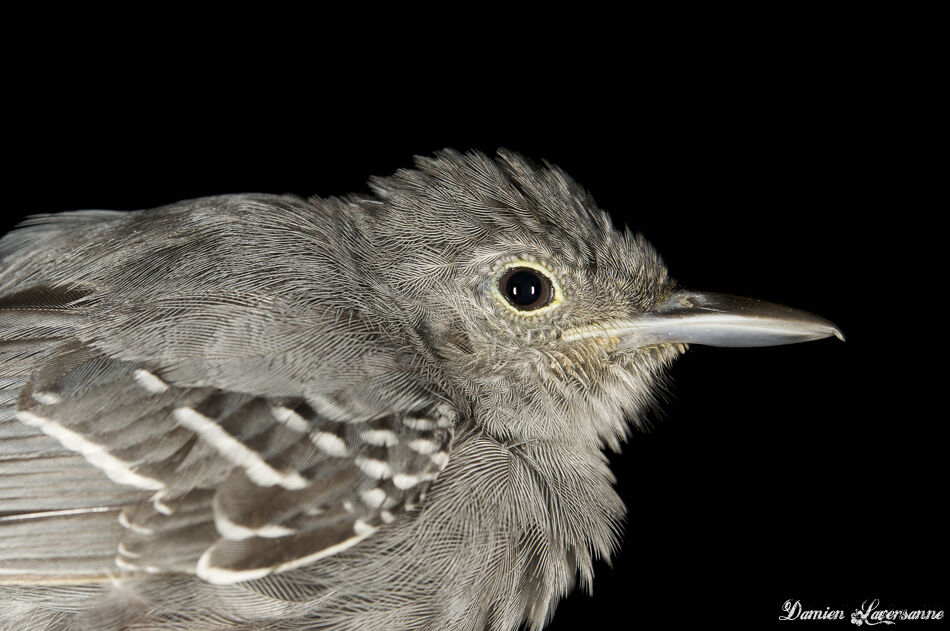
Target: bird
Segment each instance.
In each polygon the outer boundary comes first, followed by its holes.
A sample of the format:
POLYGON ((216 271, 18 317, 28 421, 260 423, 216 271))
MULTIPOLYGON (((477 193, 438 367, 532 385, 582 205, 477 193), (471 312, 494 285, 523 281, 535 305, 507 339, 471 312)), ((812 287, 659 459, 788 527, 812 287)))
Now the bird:
POLYGON ((774 303, 680 287, 645 236, 614 224, 586 190, 559 167, 500 148, 495 155, 445 149, 384 177, 371 177, 368 192, 328 198, 232 193, 131 212, 88 210, 31 216, 0 242, 0 630, 138 630, 539 631, 551 621, 559 601, 575 588, 591 589, 594 561, 609 558, 618 548, 625 512, 605 453, 618 450, 657 402, 672 362, 692 344, 743 347, 805 342, 844 334, 828 320, 774 303))

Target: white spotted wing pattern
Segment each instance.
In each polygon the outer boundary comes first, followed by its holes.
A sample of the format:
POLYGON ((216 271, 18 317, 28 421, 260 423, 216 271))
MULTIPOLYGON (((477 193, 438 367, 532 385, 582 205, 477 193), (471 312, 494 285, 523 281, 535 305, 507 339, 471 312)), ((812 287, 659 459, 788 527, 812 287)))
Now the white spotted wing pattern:
MULTIPOLYGON (((305 565, 354 546, 422 500, 429 485, 449 461, 454 417, 451 406, 441 402, 373 415, 355 414, 347 421, 346 401, 328 396, 275 397, 228 391, 213 387, 179 387, 150 366, 112 358, 74 339, 60 343, 17 394, 15 419, 57 444, 48 457, 81 458, 90 470, 124 489, 120 502, 69 509, 40 503, 21 513, 0 515, 0 537, 24 532, 67 527, 69 519, 97 517, 117 541, 109 567, 93 560, 76 564, 78 574, 115 571, 137 573, 192 572, 212 583, 228 583, 251 580, 305 565)), ((43 567, 30 568, 30 559, 0 558, 0 572, 44 572, 43 567)), ((61 575, 64 564, 46 565, 61 575)))

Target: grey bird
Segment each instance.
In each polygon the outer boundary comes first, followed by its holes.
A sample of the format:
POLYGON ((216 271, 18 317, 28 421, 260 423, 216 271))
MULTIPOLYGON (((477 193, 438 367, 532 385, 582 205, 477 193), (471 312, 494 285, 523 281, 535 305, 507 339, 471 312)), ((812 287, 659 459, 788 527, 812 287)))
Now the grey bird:
POLYGON ((585 191, 554 165, 536 166, 505 150, 495 157, 445 150, 389 177, 370 179, 370 194, 325 199, 255 194, 209 197, 136 212, 82 211, 32 217, 0 242, 0 629, 504 631, 543 628, 567 592, 592 585, 592 563, 615 551, 624 513, 604 451, 616 450, 652 404, 668 365, 690 345, 763 346, 843 336, 833 324, 811 314, 755 300, 682 289, 669 276, 659 256, 642 236, 616 228, 585 191))

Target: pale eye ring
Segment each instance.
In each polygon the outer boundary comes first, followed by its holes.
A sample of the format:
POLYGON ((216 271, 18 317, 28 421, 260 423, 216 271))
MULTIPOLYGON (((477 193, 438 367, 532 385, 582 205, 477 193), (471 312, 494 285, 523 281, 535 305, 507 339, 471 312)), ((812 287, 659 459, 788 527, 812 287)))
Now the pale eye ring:
POLYGON ((522 317, 533 317, 548 313, 560 305, 566 299, 560 284, 560 277, 552 271, 550 267, 537 261, 525 258, 515 258, 504 261, 492 274, 489 287, 492 295, 510 314, 522 317))
POLYGON ((511 306, 520 311, 533 311, 544 307, 550 304, 554 298, 554 289, 552 281, 544 274, 540 270, 529 267, 516 266, 509 268, 498 280, 498 291, 511 306))

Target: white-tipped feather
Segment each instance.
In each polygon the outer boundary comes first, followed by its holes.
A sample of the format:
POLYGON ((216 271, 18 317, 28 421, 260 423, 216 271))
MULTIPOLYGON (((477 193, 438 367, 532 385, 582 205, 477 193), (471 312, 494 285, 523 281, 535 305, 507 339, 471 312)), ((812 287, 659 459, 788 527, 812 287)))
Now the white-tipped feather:
POLYGON ((44 391, 37 391, 32 394, 32 398, 43 405, 56 405, 62 401, 61 397, 56 393, 44 391))
POLYGON ((293 410, 284 406, 275 406, 270 409, 277 420, 298 433, 307 433, 310 427, 306 420, 293 410))
POLYGON ((280 486, 291 490, 303 488, 309 483, 296 471, 284 472, 276 470, 262 459, 260 455, 254 452, 228 433, 213 420, 188 407, 176 408, 173 414, 179 424, 195 432, 216 450, 236 464, 242 467, 250 479, 263 486, 280 486))
POLYGON ((350 548, 361 542, 376 531, 374 527, 370 530, 364 530, 362 534, 357 534, 336 544, 322 549, 312 554, 300 557, 288 562, 279 564, 269 567, 263 567, 244 570, 236 570, 215 566, 211 559, 215 548, 208 549, 200 558, 196 566, 196 575, 212 584, 230 584, 258 579, 268 575, 306 566, 350 548))
POLYGON ((398 444, 399 440, 396 434, 390 430, 365 430, 360 433, 360 438, 369 445, 390 447, 398 444))
POLYGON ((277 538, 294 534, 295 530, 278 525, 270 524, 264 526, 253 528, 245 527, 230 520, 221 511, 216 511, 214 519, 215 526, 217 530, 225 539, 234 540, 242 540, 254 537, 273 538, 277 538))
POLYGON ((419 484, 422 480, 420 476, 412 474, 397 473, 392 477, 393 484, 398 488, 403 490, 411 488, 419 484))
POLYGON ((377 459, 361 457, 356 457, 356 465, 368 476, 375 479, 385 479, 392 476, 392 469, 386 462, 377 459))
POLYGON ((418 453, 427 455, 433 453, 439 449, 439 445, 433 441, 426 439, 416 439, 409 442, 409 448, 418 453))
POLYGON ((123 461, 110 454, 104 446, 93 442, 76 433, 51 419, 45 418, 27 411, 19 411, 15 414, 21 422, 39 429, 49 436, 55 439, 66 448, 82 455, 89 463, 103 471, 112 480, 118 483, 132 486, 146 490, 160 490, 165 488, 165 484, 159 480, 135 473, 131 464, 123 461))
POLYGON ((337 457, 345 457, 349 455, 349 450, 343 440, 334 434, 328 432, 316 431, 310 435, 311 440, 316 446, 329 455, 337 457))
POLYGON ((160 394, 166 392, 170 386, 156 375, 143 369, 135 369, 133 376, 137 383, 148 392, 154 394, 160 394))
POLYGON ((386 492, 379 488, 375 488, 370 490, 362 492, 360 496, 363 502, 368 506, 372 508, 379 508, 386 501, 386 492))

